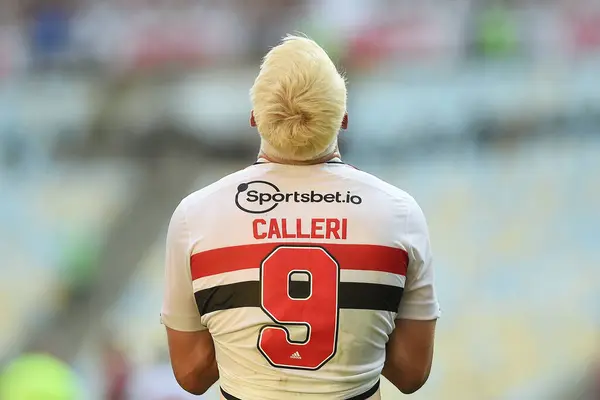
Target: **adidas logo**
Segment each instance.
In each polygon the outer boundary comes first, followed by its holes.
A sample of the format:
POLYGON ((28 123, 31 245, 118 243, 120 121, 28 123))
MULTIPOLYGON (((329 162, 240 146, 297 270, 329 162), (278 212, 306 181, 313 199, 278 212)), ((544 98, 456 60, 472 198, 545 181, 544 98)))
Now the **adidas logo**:
POLYGON ((302 359, 302 358, 299 352, 297 351, 291 355, 290 358, 293 359, 298 359, 298 360, 302 359))

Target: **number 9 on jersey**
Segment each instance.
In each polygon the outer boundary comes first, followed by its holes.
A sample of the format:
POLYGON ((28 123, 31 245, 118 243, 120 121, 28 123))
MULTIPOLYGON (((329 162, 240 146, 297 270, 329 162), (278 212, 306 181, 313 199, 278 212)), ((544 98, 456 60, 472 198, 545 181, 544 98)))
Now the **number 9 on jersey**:
POLYGON ((271 365, 281 368, 315 370, 321 367, 335 355, 337 343, 339 312, 338 304, 339 276, 340 267, 334 258, 323 248, 312 246, 280 246, 268 255, 262 263, 260 272, 261 294, 261 307, 274 323, 262 327, 258 339, 258 349, 271 365), (293 326, 305 327, 306 333, 304 340, 292 340, 288 327, 293 326))

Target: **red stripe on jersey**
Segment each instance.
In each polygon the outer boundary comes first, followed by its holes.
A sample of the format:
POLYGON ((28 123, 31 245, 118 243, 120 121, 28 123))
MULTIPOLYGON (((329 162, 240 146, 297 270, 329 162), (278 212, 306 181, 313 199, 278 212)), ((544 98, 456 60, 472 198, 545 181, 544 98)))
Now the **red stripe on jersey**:
MULTIPOLYGON (((280 246, 306 246, 311 244, 305 243, 266 243, 228 247, 210 250, 191 255, 191 271, 193 280, 222 273, 253 268, 259 268, 264 259, 276 248, 280 246)), ((408 256, 405 250, 385 246, 357 244, 320 244, 316 245, 328 251, 339 264, 341 269, 387 272, 405 276, 408 264, 408 256)))

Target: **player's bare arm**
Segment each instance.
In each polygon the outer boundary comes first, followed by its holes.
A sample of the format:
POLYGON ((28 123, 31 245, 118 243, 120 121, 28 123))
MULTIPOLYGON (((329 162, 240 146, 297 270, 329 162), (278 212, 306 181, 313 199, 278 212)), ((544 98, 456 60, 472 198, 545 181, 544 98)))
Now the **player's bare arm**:
POLYGON ((399 319, 395 322, 396 327, 391 335, 386 348, 386 359, 382 374, 404 394, 410 394, 416 392, 426 383, 431 370, 433 355, 436 320, 426 321, 399 319))
POLYGON ((215 358, 214 344, 211 335, 207 330, 194 332, 183 332, 167 328, 168 343, 171 362, 174 374, 177 381, 183 389, 192 394, 199 395, 203 394, 218 380, 219 376, 217 365, 215 358))

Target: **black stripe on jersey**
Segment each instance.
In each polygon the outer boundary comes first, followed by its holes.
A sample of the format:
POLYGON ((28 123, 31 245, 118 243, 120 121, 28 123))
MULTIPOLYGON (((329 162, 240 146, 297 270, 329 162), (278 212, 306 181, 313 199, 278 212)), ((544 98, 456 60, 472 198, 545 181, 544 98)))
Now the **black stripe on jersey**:
POLYGON ((395 286, 380 284, 365 283, 345 282, 340 282, 339 293, 339 304, 341 309, 375 310, 382 311, 390 311, 397 312, 399 307, 403 292, 402 288, 395 286))
MULTIPOLYGON (((339 309, 372 310, 397 312, 403 292, 401 287, 379 284, 347 282, 339 282, 339 309)), ((244 307, 260 307, 260 283, 256 280, 218 286, 195 292, 195 298, 200 314, 204 315, 212 312, 244 307)), ((290 296, 303 299, 306 290, 300 285, 290 287, 290 296)))
POLYGON ((201 315, 207 314, 211 312, 244 307, 260 307, 260 286, 258 281, 248 281, 224 285, 195 292, 195 298, 199 311, 201 315))
MULTIPOLYGON (((368 391, 348 399, 346 400, 366 400, 373 396, 378 390, 380 386, 380 381, 378 380, 376 384, 370 389, 368 391)), ((221 388, 221 392, 224 398, 228 400, 242 400, 225 392, 222 388, 221 388)))

